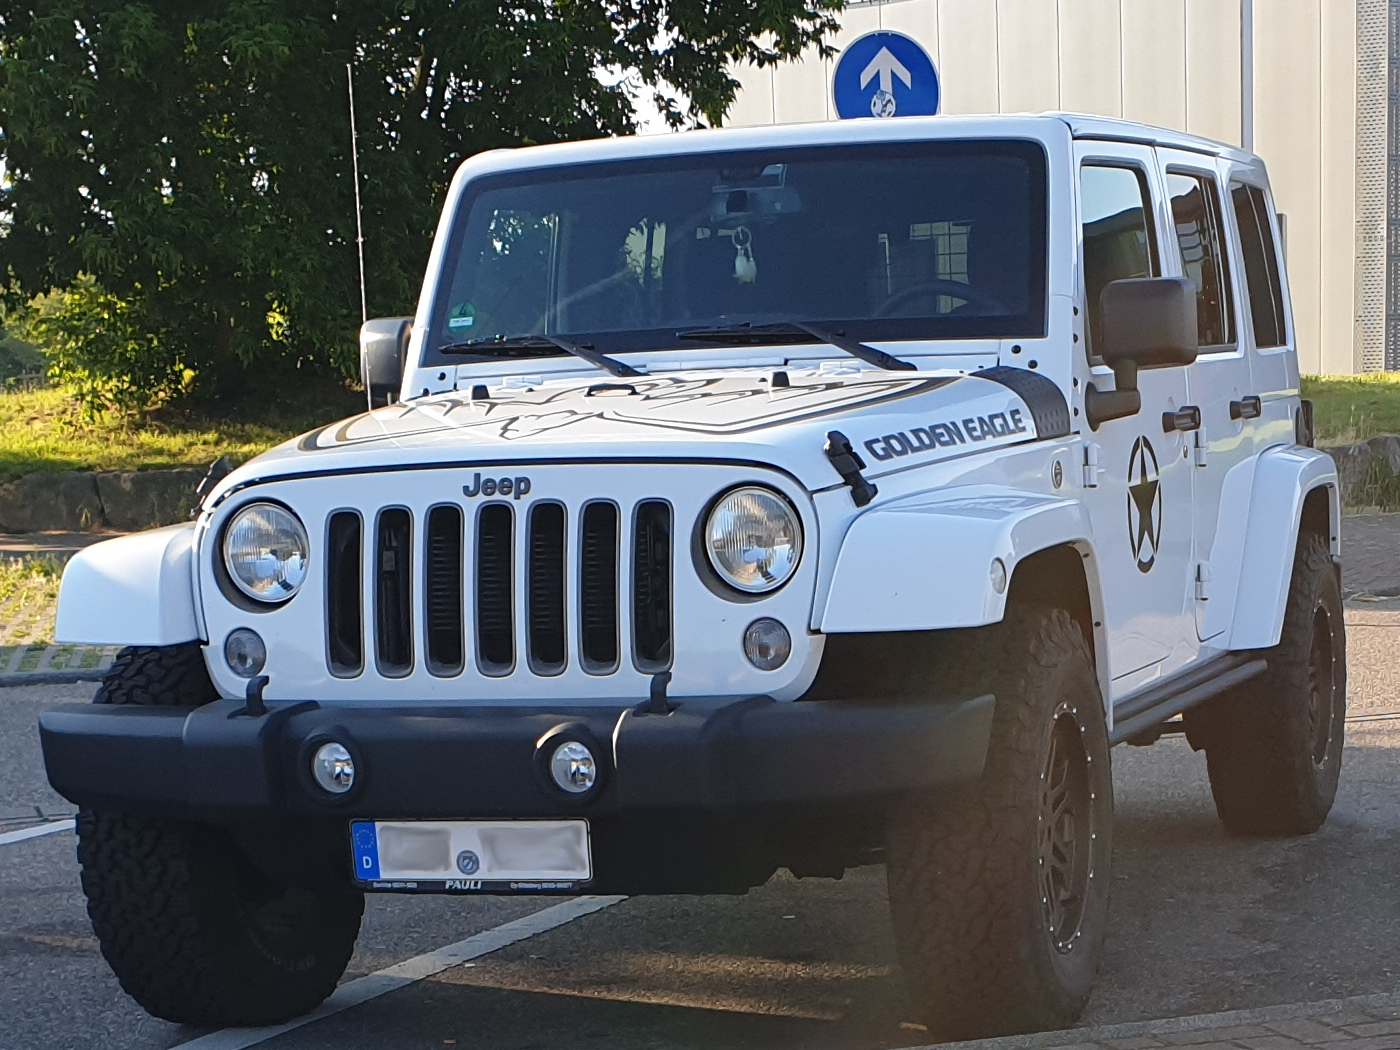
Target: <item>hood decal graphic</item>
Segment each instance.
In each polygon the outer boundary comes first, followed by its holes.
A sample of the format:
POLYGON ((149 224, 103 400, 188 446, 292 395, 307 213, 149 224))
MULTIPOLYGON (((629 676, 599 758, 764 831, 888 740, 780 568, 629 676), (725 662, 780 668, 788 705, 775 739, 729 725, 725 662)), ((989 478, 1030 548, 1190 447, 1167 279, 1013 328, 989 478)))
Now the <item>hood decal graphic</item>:
POLYGON ((883 377, 852 382, 823 378, 772 391, 749 378, 716 376, 703 378, 651 377, 631 382, 637 393, 594 398, 583 385, 552 391, 522 390, 497 399, 477 400, 457 396, 436 398, 427 403, 393 406, 311 432, 298 441, 297 448, 303 452, 392 441, 445 432, 460 432, 489 439, 516 441, 596 420, 693 434, 736 435, 876 405, 928 392, 955 381, 956 377, 883 377))

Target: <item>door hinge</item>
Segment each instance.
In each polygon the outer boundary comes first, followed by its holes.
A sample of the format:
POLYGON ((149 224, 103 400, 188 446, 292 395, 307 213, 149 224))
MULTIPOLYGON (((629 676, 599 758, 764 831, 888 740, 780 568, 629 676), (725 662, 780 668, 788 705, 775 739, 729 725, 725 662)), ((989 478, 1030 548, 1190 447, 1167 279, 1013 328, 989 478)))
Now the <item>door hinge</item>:
POLYGON ((1098 479, 1103 469, 1100 464, 1101 456, 1101 447, 1096 443, 1090 442, 1085 444, 1084 449, 1083 476, 1083 487, 1088 488, 1094 488, 1098 486, 1098 479))
POLYGON ((1198 429, 1193 432, 1194 462, 1197 467, 1205 467, 1208 463, 1209 443, 1205 429, 1198 429))
POLYGON ((1209 601, 1209 591, 1211 580, 1210 566, 1208 562, 1201 562, 1196 565, 1195 596, 1197 601, 1209 601))

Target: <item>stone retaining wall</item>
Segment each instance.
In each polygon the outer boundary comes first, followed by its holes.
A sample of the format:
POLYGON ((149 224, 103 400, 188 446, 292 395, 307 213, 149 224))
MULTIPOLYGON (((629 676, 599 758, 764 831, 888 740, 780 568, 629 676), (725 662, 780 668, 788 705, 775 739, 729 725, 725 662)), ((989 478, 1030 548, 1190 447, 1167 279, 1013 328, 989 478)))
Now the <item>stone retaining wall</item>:
POLYGON ((0 532, 83 531, 103 528, 130 531, 187 521, 198 504, 194 491, 206 472, 201 468, 178 468, 165 470, 97 473, 78 472, 34 473, 0 485, 0 532))
POLYGON ((1395 504, 1400 501, 1400 435, 1388 434, 1375 437, 1366 442, 1343 446, 1323 448, 1335 461, 1339 477, 1342 503, 1348 507, 1381 506, 1387 509, 1396 509, 1395 504))

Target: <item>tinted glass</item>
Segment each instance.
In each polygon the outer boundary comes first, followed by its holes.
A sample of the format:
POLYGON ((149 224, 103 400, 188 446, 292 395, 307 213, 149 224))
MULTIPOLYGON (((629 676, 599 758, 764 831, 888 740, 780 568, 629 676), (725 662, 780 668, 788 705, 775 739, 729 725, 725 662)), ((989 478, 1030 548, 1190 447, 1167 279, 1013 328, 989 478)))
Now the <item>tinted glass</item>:
POLYGON ((675 347, 677 331, 701 326, 792 321, 842 322, 857 337, 895 339, 1033 335, 1043 332, 1045 287, 1045 162, 1042 148, 1031 143, 981 141, 695 155, 538 170, 480 181, 459 210, 448 252, 447 272, 431 329, 431 347, 484 338, 547 334, 585 338, 604 352, 675 347))
POLYGON ((1236 183, 1231 188, 1232 201, 1239 230, 1255 345, 1259 348, 1281 346, 1285 342, 1286 328, 1278 260, 1265 196, 1260 188, 1236 183))
POLYGON ((1219 201, 1214 180, 1210 176, 1173 172, 1167 174, 1167 183, 1184 273, 1194 284, 1197 292, 1198 322, 1198 339, 1201 347, 1221 346, 1233 343, 1235 339, 1230 283, 1219 201))
POLYGON ((1157 276, 1155 235, 1151 218, 1150 195, 1142 172, 1134 168, 1088 165, 1081 171, 1081 217, 1084 247, 1084 281, 1089 323, 1089 343, 1091 353, 1101 340, 1101 297, 1104 287, 1116 280, 1157 276))

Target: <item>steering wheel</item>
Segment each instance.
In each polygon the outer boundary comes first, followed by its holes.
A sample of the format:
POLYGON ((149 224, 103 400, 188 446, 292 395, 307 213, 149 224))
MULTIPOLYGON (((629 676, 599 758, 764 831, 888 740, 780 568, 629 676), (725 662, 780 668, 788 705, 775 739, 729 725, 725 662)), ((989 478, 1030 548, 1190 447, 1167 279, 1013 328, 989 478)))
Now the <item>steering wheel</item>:
POLYGON ((907 302, 922 296, 947 296, 964 300, 989 312, 1005 314, 1006 310, 1002 303, 992 295, 961 282, 947 279, 930 279, 890 295, 873 311, 876 317, 888 317, 907 302))

